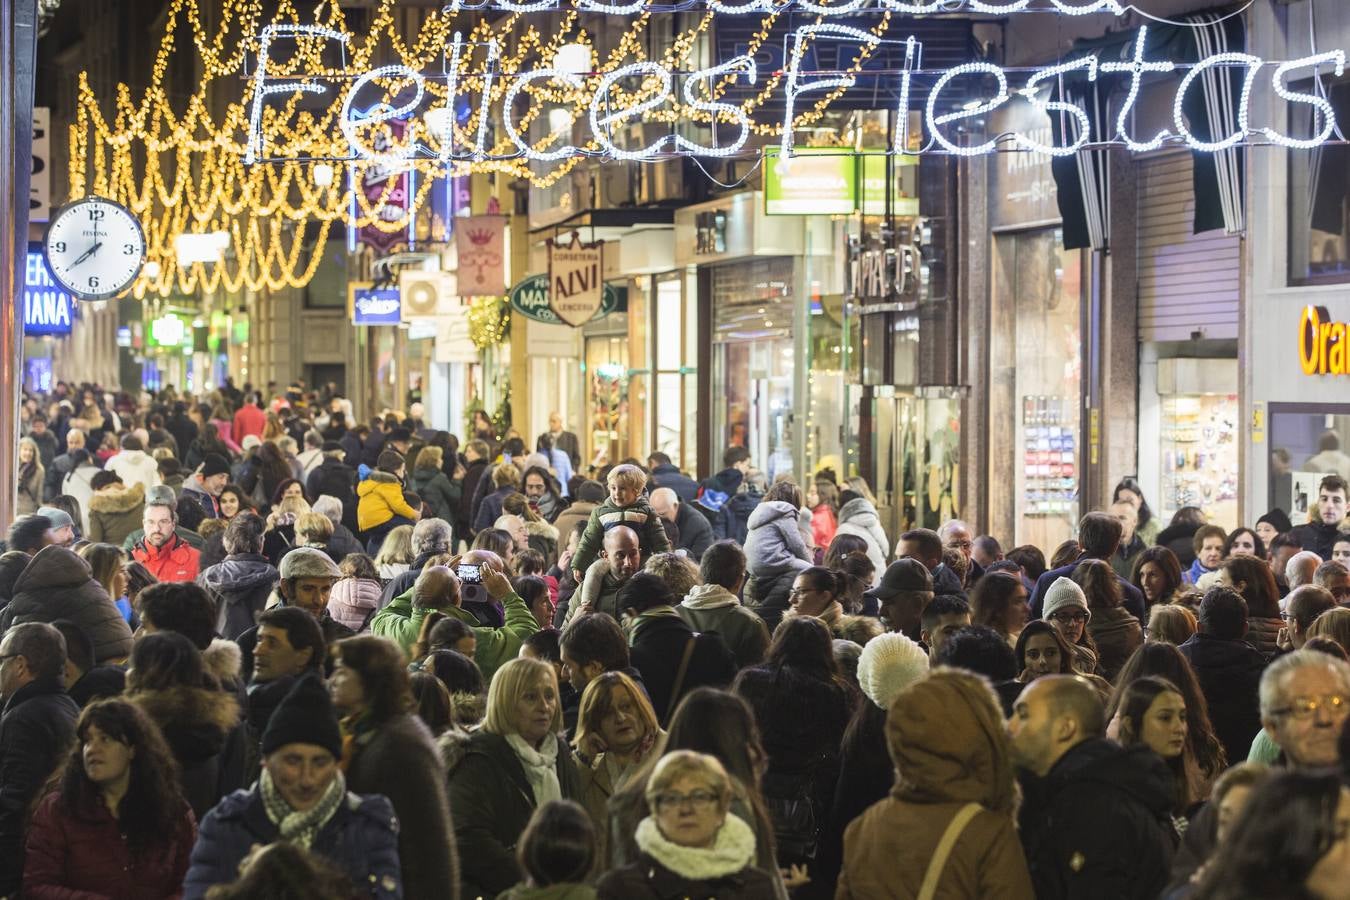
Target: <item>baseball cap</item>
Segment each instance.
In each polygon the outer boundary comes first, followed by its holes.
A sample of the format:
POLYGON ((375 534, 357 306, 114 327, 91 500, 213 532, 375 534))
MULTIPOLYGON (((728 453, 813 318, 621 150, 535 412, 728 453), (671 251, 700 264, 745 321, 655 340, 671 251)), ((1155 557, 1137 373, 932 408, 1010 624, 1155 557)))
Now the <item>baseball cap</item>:
POLYGON ((241 448, 246 451, 254 447, 260 446, 262 442, 261 439, 256 435, 251 434, 245 435, 240 444, 241 448))
POLYGON ((885 571, 878 586, 869 592, 880 600, 888 599, 902 592, 911 591, 933 591, 933 583, 931 575, 921 561, 911 558, 902 558, 892 563, 885 571))
POLYGON ((287 552, 281 561, 279 574, 282 579, 308 578, 341 578, 342 574, 330 557, 321 550, 311 547, 297 547, 287 552))

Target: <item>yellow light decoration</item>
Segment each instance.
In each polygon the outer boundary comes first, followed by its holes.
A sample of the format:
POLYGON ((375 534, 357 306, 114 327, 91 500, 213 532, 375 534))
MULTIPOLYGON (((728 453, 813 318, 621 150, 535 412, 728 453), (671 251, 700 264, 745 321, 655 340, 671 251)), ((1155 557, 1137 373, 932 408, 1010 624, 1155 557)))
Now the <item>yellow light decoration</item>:
POLYGON ((508 339, 510 331, 510 303, 507 297, 486 296, 472 298, 467 315, 470 339, 477 348, 484 349, 503 343, 508 339))
MULTIPOLYGON (((459 66, 459 92, 483 94, 484 45, 495 40, 500 48, 499 71, 504 77, 549 62, 559 46, 583 42, 593 45, 591 69, 578 89, 535 81, 520 92, 530 103, 516 119, 521 135, 548 108, 560 105, 582 120, 604 73, 648 58, 644 45, 651 12, 636 15, 603 61, 574 9, 558 11, 558 27, 546 38, 521 14, 504 15, 495 23, 450 8, 399 10, 397 0, 377 0, 368 27, 352 32, 336 0, 323 0, 305 17, 291 0, 282 0, 268 19, 263 0, 222 0, 211 32, 203 23, 199 0, 173 0, 164 18, 164 31, 145 92, 137 99, 126 85, 118 85, 110 104, 101 102, 82 73, 74 124, 69 133, 71 198, 94 193, 125 203, 144 223, 148 258, 160 264, 157 276, 141 276, 132 290, 137 298, 198 290, 272 290, 303 286, 312 278, 331 228, 372 228, 389 235, 405 231, 433 188, 433 176, 496 172, 546 188, 567 175, 585 156, 544 164, 519 157, 438 163, 435 159, 414 159, 416 190, 401 216, 386 216, 388 202, 401 179, 389 178, 378 198, 359 188, 371 164, 354 159, 339 126, 344 92, 331 87, 393 60, 422 73, 438 71, 454 33, 463 33, 466 44, 459 66), (252 85, 247 76, 257 64, 259 34, 266 24, 316 24, 347 36, 342 66, 333 69, 334 42, 302 37, 267 61, 272 77, 330 79, 326 106, 317 108, 314 93, 277 94, 261 115, 261 131, 270 159, 245 167, 252 85), (228 232, 231 245, 220 263, 178 265, 173 240, 182 233, 228 232), (203 74, 194 93, 171 106, 166 80, 176 53, 192 53, 203 74), (333 166, 331 181, 319 186, 312 175, 317 160, 333 166), (401 33, 397 22, 418 18, 415 35, 401 33), (180 31, 192 37, 181 48, 174 36, 180 31)), ((710 11, 674 36, 659 62, 670 70, 691 66, 689 57, 714 20, 710 11)), ((648 120, 712 122, 712 114, 690 108, 674 97, 648 120)), ((628 105, 650 97, 658 82, 648 78, 631 90, 611 88, 614 103, 628 105)), ((470 146, 477 136, 479 103, 475 99, 467 122, 453 125, 453 141, 470 146)), ((437 151, 440 143, 416 113, 403 137, 437 151)), ((816 122, 843 88, 825 94, 795 119, 798 127, 816 122)), ((779 87, 781 76, 772 73, 742 109, 750 115, 779 87)), ((746 52, 754 56, 777 22, 778 10, 765 14, 746 52)), ((447 102, 447 83, 430 77, 422 110, 447 102)), ((496 77, 489 92, 488 111, 497 111, 512 79, 496 77)), ((734 73, 706 86, 704 96, 719 99, 735 81, 734 73)), ((502 135, 487 152, 489 156, 512 157, 513 145, 502 135)), ((757 134, 778 134, 782 123, 754 123, 757 134)), ((531 145, 545 151, 560 139, 552 132, 531 145)), ((872 50, 864 46, 850 68, 856 73, 872 50)), ((886 12, 871 31, 884 34, 891 16, 886 12)), ((397 87, 395 78, 376 82, 385 89, 397 87)), ((593 139, 580 149, 597 151, 593 139)))

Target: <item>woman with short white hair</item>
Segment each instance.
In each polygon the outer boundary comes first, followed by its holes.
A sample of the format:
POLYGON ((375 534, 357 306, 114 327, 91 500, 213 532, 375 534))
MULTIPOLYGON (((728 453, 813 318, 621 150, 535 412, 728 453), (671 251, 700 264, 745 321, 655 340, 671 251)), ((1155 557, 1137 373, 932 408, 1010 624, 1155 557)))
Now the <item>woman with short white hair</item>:
POLYGON ((646 798, 650 814, 639 823, 635 836, 640 853, 639 860, 609 872, 597 883, 598 900, 639 900, 674 896, 771 900, 776 896, 770 875, 753 865, 756 848, 754 832, 743 820, 728 811, 732 797, 731 781, 721 763, 713 756, 683 750, 669 753, 658 762, 646 787, 646 798))

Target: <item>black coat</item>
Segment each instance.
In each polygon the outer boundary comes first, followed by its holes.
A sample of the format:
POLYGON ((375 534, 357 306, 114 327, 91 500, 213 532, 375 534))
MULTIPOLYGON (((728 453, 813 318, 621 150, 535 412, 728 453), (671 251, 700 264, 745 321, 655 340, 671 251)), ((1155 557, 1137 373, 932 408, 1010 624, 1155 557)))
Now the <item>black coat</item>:
POLYGON ((1154 900, 1165 885, 1177 841, 1169 817, 1176 798, 1172 774, 1166 763, 1145 746, 1123 748, 1113 742, 1094 738, 1079 744, 1064 755, 1043 779, 1022 772, 1023 800, 1020 811, 1020 834, 1038 900, 1154 900))
POLYGON ((1262 726, 1259 708, 1259 684, 1267 662, 1263 654, 1244 641, 1224 640, 1197 633, 1178 647, 1191 665, 1207 702, 1208 712, 1215 734, 1223 745, 1231 765, 1246 760, 1253 740, 1262 726))
POLYGON ((203 688, 177 687, 165 690, 137 692, 128 696, 157 724, 179 766, 179 780, 183 795, 199 820, 225 796, 248 785, 252 780, 247 771, 249 752, 247 732, 236 697, 232 692, 203 688))
POLYGON ((198 583, 212 594, 217 610, 216 632, 228 640, 235 640, 246 631, 254 627, 257 616, 262 612, 269 597, 279 580, 278 570, 267 558, 259 554, 246 553, 233 555, 203 571, 198 578, 198 583))
POLYGON ((473 503, 481 480, 488 467, 488 460, 480 459, 466 464, 466 471, 461 488, 461 494, 456 519, 454 523, 454 534, 467 539, 471 533, 473 503))
POLYGON ((731 496, 718 512, 716 519, 712 524, 714 536, 717 540, 732 539, 744 546, 748 532, 748 522, 751 514, 763 498, 762 494, 752 491, 746 491, 731 496))
POLYGON ((0 896, 18 895, 24 863, 24 837, 30 804, 45 781, 62 763, 75 738, 73 729, 80 710, 57 680, 36 680, 17 690, 6 702, 0 720, 0 896))
POLYGON ((405 712, 382 723, 372 732, 357 733, 346 775, 349 790, 361 794, 377 794, 387 797, 403 827, 398 839, 404 894, 408 898, 433 898, 454 896, 447 888, 460 880, 459 864, 446 787, 445 766, 428 729, 419 719, 405 712))
POLYGON ((682 497, 678 508, 675 524, 678 530, 678 542, 677 549, 685 549, 696 562, 701 560, 702 555, 714 542, 713 530, 706 517, 692 507, 692 501, 687 501, 682 497))
POLYGON ((776 575, 763 578, 748 577, 744 591, 744 605, 762 618, 771 634, 776 629, 790 605, 790 593, 799 571, 789 570, 776 575))
POLYGON ((695 635, 691 627, 674 612, 668 616, 652 617, 637 628, 630 649, 630 662, 641 674, 659 721, 665 723, 682 696, 699 686, 726 687, 737 674, 734 656, 721 637, 713 633, 695 635), (678 696, 672 696, 679 667, 688 642, 691 638, 696 641, 678 696))
POLYGON ((1292 535, 1299 539, 1302 549, 1314 552, 1324 560, 1331 559, 1333 549, 1337 540, 1344 540, 1343 534, 1337 526, 1327 525, 1321 522, 1313 522, 1298 526, 1293 529, 1292 535))
POLYGON ((357 532, 357 499, 355 491, 356 479, 356 471, 351 467, 335 459, 325 458, 322 463, 309 474, 305 487, 306 495, 312 501, 323 495, 329 495, 341 500, 343 507, 342 524, 352 533, 357 532))
POLYGON ((697 898, 701 900, 773 900, 777 896, 773 879, 761 869, 750 865, 736 873, 716 878, 694 880, 675 873, 644 852, 637 861, 606 873, 596 885, 597 900, 671 900, 675 898, 697 898))
POLYGON ((1182 523, 1168 526, 1159 532, 1155 542, 1157 546, 1166 547, 1172 550, 1179 560, 1183 573, 1191 566, 1195 559, 1193 539, 1195 533, 1201 526, 1197 524, 1182 523))
MULTIPOLYGON (((517 755, 503 736, 479 730, 461 742, 462 755, 449 771, 450 802, 456 816, 455 837, 462 859, 461 898, 494 897, 523 878, 515 856, 516 846, 536 807, 535 797, 517 755)), ((577 768, 564 739, 559 737, 557 772, 563 799, 581 800, 581 789, 577 768)))

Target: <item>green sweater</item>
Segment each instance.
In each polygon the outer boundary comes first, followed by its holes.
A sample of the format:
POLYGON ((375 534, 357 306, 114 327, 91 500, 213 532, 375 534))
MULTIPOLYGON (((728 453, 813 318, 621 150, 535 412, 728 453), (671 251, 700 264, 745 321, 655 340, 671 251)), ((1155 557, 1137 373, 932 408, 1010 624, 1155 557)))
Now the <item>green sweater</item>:
MULTIPOLYGON (((526 603, 514 591, 504 598, 505 623, 502 628, 482 627, 472 614, 458 607, 451 607, 440 610, 449 617, 461 620, 472 626, 476 639, 475 661, 487 684, 500 666, 517 656, 524 641, 540 629, 526 603)), ((413 588, 410 588, 377 613, 371 621, 370 633, 395 641, 407 655, 417 639, 424 620, 432 610, 428 608, 415 608, 412 603, 413 588)))
POLYGON ((622 524, 635 531, 639 539, 641 555, 644 560, 657 553, 668 552, 672 550, 663 525, 644 496, 629 507, 620 507, 607 500, 591 512, 586 528, 579 541, 571 566, 575 570, 585 573, 598 556, 603 544, 604 534, 611 528, 622 524))

